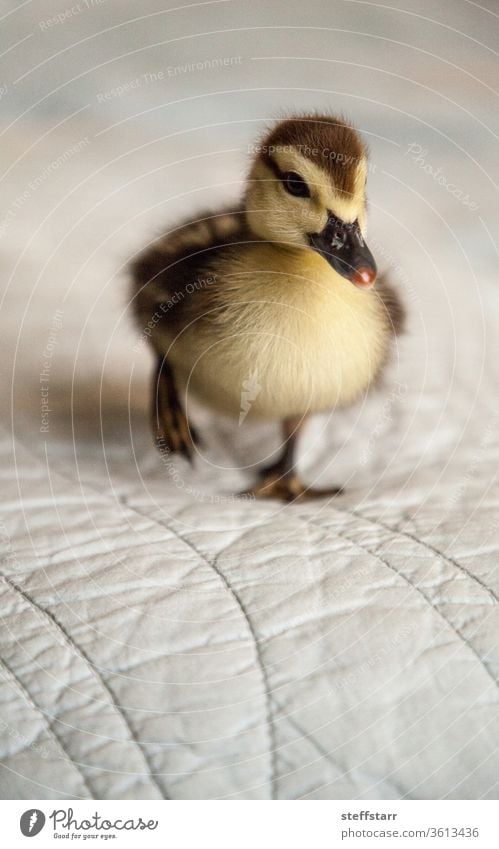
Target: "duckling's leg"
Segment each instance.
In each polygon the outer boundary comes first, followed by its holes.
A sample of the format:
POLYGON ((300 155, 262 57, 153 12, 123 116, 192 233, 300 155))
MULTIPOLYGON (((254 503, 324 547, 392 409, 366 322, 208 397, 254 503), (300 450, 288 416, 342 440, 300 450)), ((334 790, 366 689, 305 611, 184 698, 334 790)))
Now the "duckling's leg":
POLYGON ((194 446, 199 441, 196 432, 189 423, 178 396, 174 375, 171 367, 161 354, 158 354, 156 368, 154 373, 152 389, 152 428, 157 446, 161 453, 179 453, 192 463, 194 446))
POLYGON ((299 435, 306 420, 304 416, 296 416, 283 421, 283 450, 277 461, 270 465, 262 468, 259 473, 259 482, 250 490, 250 494, 258 498, 273 498, 289 502, 301 499, 312 499, 337 495, 342 492, 341 486, 327 489, 317 489, 305 486, 299 479, 295 466, 296 447, 299 435))

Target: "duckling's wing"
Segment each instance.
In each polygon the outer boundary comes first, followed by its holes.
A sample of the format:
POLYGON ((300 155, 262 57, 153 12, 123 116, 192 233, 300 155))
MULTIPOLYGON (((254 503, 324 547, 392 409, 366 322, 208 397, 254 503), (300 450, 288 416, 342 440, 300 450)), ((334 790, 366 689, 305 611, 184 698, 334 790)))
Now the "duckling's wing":
POLYGON ((132 307, 142 331, 158 318, 158 322, 168 315, 168 324, 173 327, 181 328, 192 314, 192 296, 206 288, 206 282, 211 283, 212 266, 219 251, 245 238, 245 219, 243 206, 214 212, 202 212, 196 219, 187 221, 168 232, 149 246, 131 263, 132 287, 132 307))
POLYGON ((186 222, 150 245, 131 265, 132 281, 132 306, 141 331, 149 340, 156 351, 156 367, 153 378, 152 393, 152 428, 159 451, 166 456, 171 452, 178 452, 191 461, 197 437, 189 423, 179 398, 174 370, 165 355, 169 348, 169 340, 182 335, 181 331, 206 310, 204 294, 217 279, 212 267, 219 252, 244 238, 244 216, 243 209, 201 214, 196 220, 186 222))

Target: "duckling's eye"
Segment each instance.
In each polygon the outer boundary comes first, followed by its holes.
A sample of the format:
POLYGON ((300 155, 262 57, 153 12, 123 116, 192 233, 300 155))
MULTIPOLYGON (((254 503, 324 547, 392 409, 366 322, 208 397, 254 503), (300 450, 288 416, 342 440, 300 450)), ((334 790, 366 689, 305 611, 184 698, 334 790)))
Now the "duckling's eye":
POLYGON ((287 192, 296 197, 310 197, 310 192, 306 182, 300 175, 295 172, 289 171, 291 172, 285 172, 282 178, 282 182, 287 192))

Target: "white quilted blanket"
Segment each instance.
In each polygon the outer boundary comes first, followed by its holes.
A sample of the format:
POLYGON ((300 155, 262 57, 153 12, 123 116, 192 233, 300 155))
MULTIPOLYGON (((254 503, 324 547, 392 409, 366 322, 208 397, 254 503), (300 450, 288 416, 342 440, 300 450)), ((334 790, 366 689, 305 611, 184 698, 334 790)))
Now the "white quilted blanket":
MULTIPOLYGON (((410 35, 392 31, 390 97, 383 88, 388 76, 336 65, 334 83, 317 82, 312 62, 267 65, 250 57, 273 54, 269 32, 215 36, 201 56, 242 56, 225 79, 223 66, 154 89, 152 82, 100 101, 97 95, 145 72, 181 62, 183 46, 167 61, 159 47, 99 69, 99 62, 134 49, 128 29, 59 57, 58 49, 115 22, 109 10, 79 20, 78 29, 36 34, 23 47, 22 63, 5 65, 7 125, 4 135, 0 254, 2 289, 2 537, 0 651, 0 795, 4 798, 497 798, 498 785, 498 623, 499 293, 493 274, 490 109, 482 80, 489 80, 487 66, 471 66, 469 52, 453 41, 445 60, 462 56, 462 81, 445 62, 427 57, 424 69, 397 44, 410 35), (238 196, 248 141, 285 98, 289 107, 330 106, 352 113, 372 144, 371 238, 380 266, 391 267, 410 310, 409 330, 400 342, 385 387, 354 410, 313 421, 302 443, 301 467, 308 480, 345 483, 346 495, 331 501, 288 506, 233 498, 252 478, 252 468, 278 445, 275 427, 222 422, 199 408, 194 415, 206 441, 194 468, 164 465, 152 447, 147 420, 148 353, 131 327, 123 265, 162 224, 185 212, 238 196), (442 167, 447 181, 463 189, 458 198, 423 166, 442 167), (48 58, 45 67, 12 87, 13 79, 48 58), (205 93, 185 108, 164 103, 205 93), (252 88, 245 96, 209 92, 252 88)), ((351 36, 317 40, 301 52, 299 34, 289 33, 274 53, 347 59, 351 36)), ((368 41, 362 63, 383 67, 385 52, 377 41, 368 41)), ((198 17, 186 14, 162 39, 198 29, 198 17)), ((439 54, 439 27, 410 36, 439 54)), ((29 32, 23 9, 5 44, 9 46, 29 32)), ((204 30, 224 29, 220 10, 213 9, 204 30)), ((271 25, 277 12, 261 9, 262 22, 271 25)), ((360 27, 342 7, 344 27, 360 27)), ((486 20, 475 37, 488 40, 486 20)), ((147 33, 159 40, 156 18, 147 33)), ((318 3, 311 15, 325 22, 318 3)), ((251 26, 240 9, 239 25, 251 26)))

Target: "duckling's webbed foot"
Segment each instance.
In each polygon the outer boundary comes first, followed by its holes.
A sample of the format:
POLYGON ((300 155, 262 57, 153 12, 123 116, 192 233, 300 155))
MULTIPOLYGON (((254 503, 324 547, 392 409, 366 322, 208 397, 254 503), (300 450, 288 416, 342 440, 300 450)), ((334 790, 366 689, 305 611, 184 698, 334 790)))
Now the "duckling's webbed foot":
POLYGON ((261 469, 259 473, 259 480, 256 485, 249 490, 249 494, 256 498, 269 498, 284 501, 289 503, 298 500, 310 500, 338 495, 343 491, 341 487, 335 487, 324 489, 319 489, 307 486, 301 482, 297 473, 294 462, 297 439, 305 419, 297 417, 283 421, 284 446, 281 455, 276 462, 261 469))
POLYGON ((199 438, 194 428, 190 425, 179 399, 172 369, 162 356, 158 354, 157 365, 154 375, 152 390, 152 429, 156 444, 161 454, 179 453, 192 463, 195 445, 199 443, 199 438))
POLYGON ((303 484, 295 472, 284 474, 278 474, 263 476, 260 481, 248 492, 256 498, 267 498, 279 500, 289 503, 299 500, 315 500, 315 499, 335 496, 339 494, 343 491, 341 487, 335 487, 323 489, 319 489, 307 486, 303 484))

